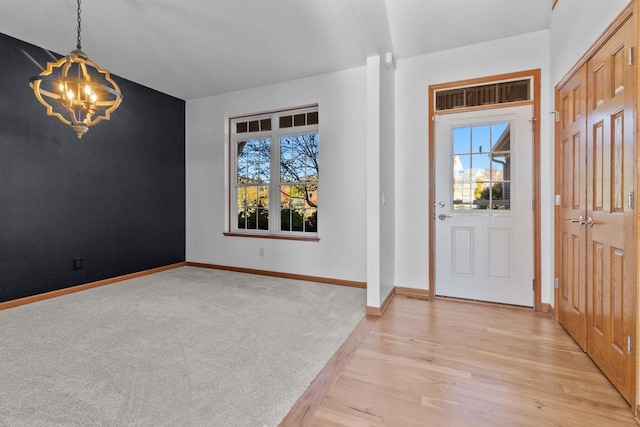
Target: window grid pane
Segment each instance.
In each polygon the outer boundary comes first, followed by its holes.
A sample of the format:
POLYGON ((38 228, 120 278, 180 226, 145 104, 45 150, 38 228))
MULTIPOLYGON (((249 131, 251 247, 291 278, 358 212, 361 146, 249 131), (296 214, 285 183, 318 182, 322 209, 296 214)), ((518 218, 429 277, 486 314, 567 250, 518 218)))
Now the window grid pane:
POLYGON ((280 178, 280 182, 296 182, 301 183, 318 181, 319 169, 318 159, 319 153, 319 137, 318 133, 283 137, 280 141, 280 148, 281 156, 280 163, 281 167, 280 178))
POLYGON ((317 232, 317 207, 318 203, 317 194, 317 185, 280 185, 280 192, 281 218, 281 231, 292 231, 317 232))
POLYGON ((239 187, 237 192, 238 216, 238 229, 257 229, 268 230, 269 204, 269 186, 244 185, 239 187))
POLYGON ((269 139, 258 140, 242 141, 237 143, 237 182, 240 184, 257 183, 268 183, 270 178, 270 140, 269 139))

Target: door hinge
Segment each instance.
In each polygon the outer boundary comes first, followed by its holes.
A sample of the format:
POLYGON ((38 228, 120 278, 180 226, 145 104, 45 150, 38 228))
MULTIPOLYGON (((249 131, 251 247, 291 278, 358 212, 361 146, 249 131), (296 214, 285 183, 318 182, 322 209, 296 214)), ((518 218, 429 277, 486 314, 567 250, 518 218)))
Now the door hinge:
POLYGON ((559 278, 554 278, 554 289, 558 289, 559 287, 559 278))
POLYGON ((559 123, 560 121, 560 111, 555 111, 553 112, 554 114, 554 119, 556 123, 559 123))
POLYGON ((532 131, 535 131, 535 126, 537 119, 536 117, 532 117, 530 120, 530 121, 532 124, 532 131))
POLYGON ((632 339, 631 335, 628 335, 627 338, 627 354, 631 354, 632 352, 632 339))
POLYGON ((534 292, 536 288, 535 285, 535 279, 533 279, 532 282, 532 289, 534 292))
POLYGON ((634 65, 634 49, 633 47, 629 47, 628 50, 628 65, 630 66, 634 65))
POLYGON ((560 206, 561 204, 561 195, 557 194, 555 195, 554 196, 554 205, 556 206, 560 206))
POLYGON ((634 202, 634 193, 633 191, 629 191, 628 194, 628 208, 629 210, 633 210, 634 202))

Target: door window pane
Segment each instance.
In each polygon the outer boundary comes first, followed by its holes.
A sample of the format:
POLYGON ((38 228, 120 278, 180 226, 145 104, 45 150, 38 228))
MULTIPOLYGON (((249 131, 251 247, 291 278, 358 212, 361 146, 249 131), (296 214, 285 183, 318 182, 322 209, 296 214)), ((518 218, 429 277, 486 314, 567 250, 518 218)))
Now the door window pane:
POLYGON ((471 210, 472 193, 471 188, 471 183, 464 183, 462 184, 454 184, 453 189, 453 210, 471 210))
POLYGON ((492 125, 492 134, 491 138, 493 151, 510 151, 510 127, 508 123, 501 123, 492 125), (496 147, 496 144, 504 146, 502 147, 496 147))
POLYGON ((471 180, 468 174, 471 164, 469 155, 459 156, 454 155, 453 160, 453 184, 460 184, 466 182, 470 182, 471 180))
POLYGON ((492 158, 491 173, 491 182, 501 182, 509 179, 509 175, 505 175, 506 157, 502 156, 495 156, 492 158))
POLYGON ((462 154, 470 152, 470 127, 465 127, 463 128, 453 128, 453 154, 462 154))
POLYGON ((473 209, 484 210, 490 209, 491 187, 490 182, 482 182, 480 181, 475 183, 474 192, 473 209))
POLYGON ((471 128, 472 146, 472 153, 481 153, 490 151, 490 134, 491 126, 487 125, 483 125, 481 126, 475 126, 471 128))
POLYGON ((490 159, 489 155, 485 154, 475 154, 471 156, 471 168, 473 181, 483 180, 481 181, 489 180, 490 174, 490 159))
POLYGON ((492 202, 491 200, 493 210, 510 210, 511 182, 502 182, 500 183, 495 183, 492 188, 492 202))
POLYGON ((510 123, 496 123, 476 126, 453 128, 452 181, 453 186, 452 203, 454 209, 483 210, 509 210, 511 206, 511 154, 510 123))

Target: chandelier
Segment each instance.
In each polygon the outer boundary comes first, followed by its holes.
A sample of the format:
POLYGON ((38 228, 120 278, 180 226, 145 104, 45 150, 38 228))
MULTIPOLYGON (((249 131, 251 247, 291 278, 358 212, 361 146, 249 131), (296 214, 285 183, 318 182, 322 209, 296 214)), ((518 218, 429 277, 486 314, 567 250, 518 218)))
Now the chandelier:
POLYGON ((67 55, 56 62, 48 62, 46 68, 39 75, 30 78, 30 85, 34 91, 36 98, 47 108, 47 115, 54 116, 74 130, 80 139, 87 131, 89 127, 94 125, 103 120, 109 120, 112 112, 117 109, 122 100, 122 95, 116 82, 112 79, 108 70, 101 68, 86 55, 81 49, 81 0, 77 0, 77 48, 67 55))

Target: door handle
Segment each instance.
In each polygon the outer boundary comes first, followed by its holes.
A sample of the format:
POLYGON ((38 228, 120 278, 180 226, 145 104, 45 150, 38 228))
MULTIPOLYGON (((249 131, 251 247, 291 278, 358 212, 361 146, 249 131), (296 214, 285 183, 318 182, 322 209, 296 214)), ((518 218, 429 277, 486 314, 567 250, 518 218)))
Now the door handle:
POLYGON ((585 223, 583 216, 579 216, 579 218, 567 218, 567 221, 571 223, 577 223, 580 225, 584 225, 585 223))
POLYGON ((445 220, 447 218, 451 218, 452 216, 451 214, 445 215, 446 214, 441 214, 437 217, 441 220, 445 220))
POLYGON ((599 223, 595 222, 591 216, 587 218, 586 224, 587 225, 591 228, 595 225, 599 223))

